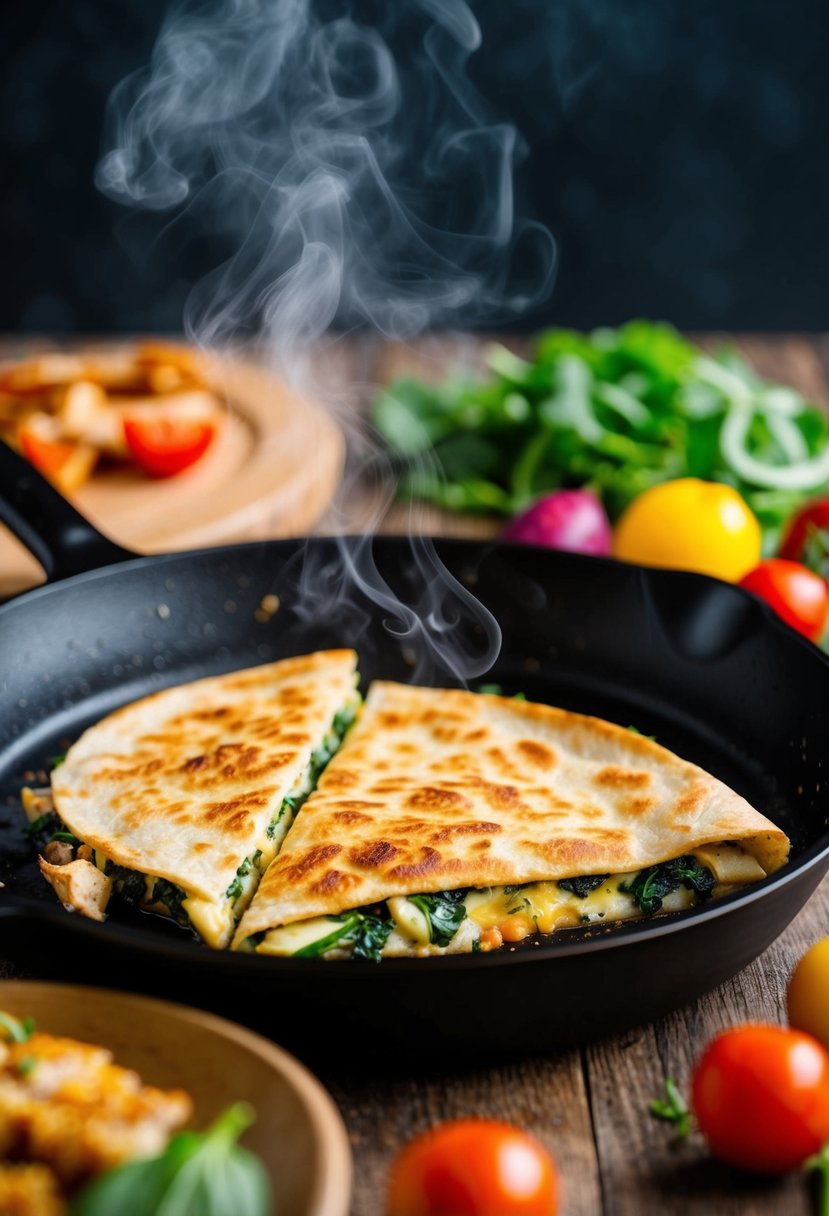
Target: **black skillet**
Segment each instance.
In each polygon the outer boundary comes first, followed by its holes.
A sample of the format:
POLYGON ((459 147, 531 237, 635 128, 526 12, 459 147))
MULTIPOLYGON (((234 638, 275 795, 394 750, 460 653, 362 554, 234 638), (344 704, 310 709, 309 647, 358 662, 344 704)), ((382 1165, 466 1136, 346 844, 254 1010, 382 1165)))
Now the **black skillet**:
MULTIPOLYGON (((331 645, 356 645, 363 677, 412 678, 412 638, 401 638, 391 610, 355 592, 346 601, 340 593, 347 558, 365 572, 370 550, 366 540, 277 541, 138 559, 101 537, 13 453, 0 443, 0 516, 44 564, 51 582, 0 607, 0 879, 0 954, 35 974, 141 990, 217 1009, 271 1034, 303 1054, 362 1065, 397 1057, 492 1059, 495 1054, 536 1051, 608 1033, 652 1018, 716 986, 762 952, 797 913, 829 866, 829 756, 829 659, 781 624, 762 604, 735 588, 703 577, 502 544, 438 541, 435 548, 446 567, 489 608, 504 629, 502 650, 485 678, 527 696, 635 726, 723 779, 790 833, 793 860, 782 872, 749 891, 686 913, 616 928, 574 930, 491 954, 361 964, 262 958, 209 950, 157 916, 112 914, 103 926, 66 913, 36 874, 31 850, 20 834, 19 786, 90 724, 117 706, 169 684, 331 645), (264 596, 280 597, 274 615, 261 609, 264 596)), ((424 575, 406 538, 377 538, 372 557, 388 586, 410 603, 422 598, 424 575)), ((478 628, 460 621, 454 633, 470 651, 481 644, 478 628)), ((455 682, 435 668, 418 674, 422 682, 455 682)))

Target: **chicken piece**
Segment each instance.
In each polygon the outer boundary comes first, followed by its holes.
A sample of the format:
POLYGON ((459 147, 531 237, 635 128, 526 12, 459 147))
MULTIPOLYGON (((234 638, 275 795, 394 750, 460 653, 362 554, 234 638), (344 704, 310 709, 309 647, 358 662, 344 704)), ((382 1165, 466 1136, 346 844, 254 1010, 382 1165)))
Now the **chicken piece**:
POLYGON ((0 392, 24 395, 42 393, 63 384, 69 383, 83 375, 84 367, 83 361, 78 355, 59 352, 49 352, 40 357, 6 366, 0 372, 0 392))
POLYGON ((44 856, 46 861, 51 864, 57 866, 65 866, 72 862, 74 858, 74 846, 67 841, 59 840, 52 840, 47 843, 44 849, 44 856))
POLYGON ((101 921, 105 920, 105 912, 112 890, 112 881, 95 865, 86 860, 78 859, 63 865, 53 865, 41 855, 38 860, 39 869, 48 883, 52 886, 61 902, 68 911, 76 911, 90 919, 101 921))
POLYGON ((118 413, 112 406, 106 393, 98 384, 84 380, 70 385, 65 391, 56 416, 63 439, 79 442, 90 445, 117 457, 126 457, 127 451, 121 419, 118 413))
POLYGON ((6 1045, 0 1061, 0 1151, 48 1163, 65 1185, 73 1186, 123 1162, 163 1152, 171 1135, 188 1121, 193 1111, 190 1097, 181 1090, 164 1091, 143 1084, 137 1073, 115 1065, 107 1049, 36 1032, 25 1042, 6 1045))
POLYGON ((0 1216, 64 1216, 68 1209, 61 1196, 56 1178, 48 1167, 38 1164, 21 1164, 11 1165, 0 1162, 0 1216))

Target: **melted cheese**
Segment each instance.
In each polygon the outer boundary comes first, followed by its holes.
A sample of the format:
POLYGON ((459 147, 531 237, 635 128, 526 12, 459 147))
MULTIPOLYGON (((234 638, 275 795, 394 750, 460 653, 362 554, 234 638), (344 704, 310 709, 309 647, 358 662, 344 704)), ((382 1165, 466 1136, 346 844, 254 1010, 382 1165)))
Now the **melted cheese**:
POLYGON ((256 949, 260 953, 282 956, 292 955, 332 933, 336 926, 325 916, 310 919, 282 927, 269 933, 256 949))
MULTIPOLYGON (((466 917, 447 947, 438 947, 430 943, 428 920, 407 896, 395 896, 386 901, 394 926, 382 950, 383 957, 423 956, 477 950, 488 931, 505 929, 511 917, 523 917, 528 931, 549 934, 558 929, 590 923, 643 919, 643 914, 627 889, 636 877, 639 871, 611 875, 583 899, 552 880, 517 887, 502 886, 470 891, 465 898, 466 917)), ((738 845, 722 844, 694 850, 693 855, 713 872, 718 884, 711 893, 715 897, 764 877, 766 871, 738 845)), ((332 922, 323 916, 269 930, 254 948, 258 952, 280 956, 291 955, 330 934, 332 922)), ((662 912, 678 912, 695 905, 696 893, 682 885, 662 898, 662 912)), ((327 951, 327 957, 346 957, 345 950, 327 951)))
POLYGON ((182 901, 182 907, 193 926, 206 943, 214 948, 222 948, 226 945, 235 926, 233 911, 233 904, 230 900, 218 905, 208 900, 189 897, 182 901))

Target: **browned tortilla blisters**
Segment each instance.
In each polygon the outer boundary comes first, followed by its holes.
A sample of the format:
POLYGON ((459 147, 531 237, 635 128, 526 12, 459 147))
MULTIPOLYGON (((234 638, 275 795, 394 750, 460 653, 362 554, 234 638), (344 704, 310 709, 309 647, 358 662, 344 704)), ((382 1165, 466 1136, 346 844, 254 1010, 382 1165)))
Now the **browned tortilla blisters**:
POLYGON ((355 652, 338 650, 303 656, 173 687, 122 708, 89 729, 74 745, 51 779, 57 812, 73 834, 115 864, 175 883, 189 896, 218 902, 224 899, 241 863, 263 848, 269 826, 327 735, 336 714, 355 696, 355 652))
POLYGON ((578 875, 626 873, 682 856, 690 847, 739 840, 767 872, 777 868, 786 860, 789 844, 784 834, 720 781, 649 740, 614 724, 552 707, 457 690, 436 690, 376 681, 371 687, 361 718, 325 772, 266 875, 237 933, 237 945, 257 933, 310 918, 374 905, 395 896, 568 879, 578 875))

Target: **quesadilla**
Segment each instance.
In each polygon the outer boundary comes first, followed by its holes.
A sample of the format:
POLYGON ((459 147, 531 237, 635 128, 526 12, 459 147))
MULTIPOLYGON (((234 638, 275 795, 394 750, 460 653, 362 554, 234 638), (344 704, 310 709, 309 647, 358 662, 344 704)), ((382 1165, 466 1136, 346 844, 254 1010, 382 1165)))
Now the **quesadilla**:
POLYGON ((40 869, 67 906, 102 920, 111 888, 145 909, 165 914, 193 928, 211 947, 225 946, 295 815, 356 714, 359 702, 355 652, 334 649, 176 686, 125 706, 84 732, 52 774, 51 795, 57 820, 51 819, 43 797, 28 793, 29 813, 38 812, 50 838, 40 869))
POLYGON ((265 954, 364 958, 484 950, 566 926, 625 919, 681 909, 764 878, 786 862, 790 845, 784 833, 723 783, 640 734, 597 718, 499 696, 379 682, 373 683, 359 719, 288 834, 237 929, 233 946, 265 954))

